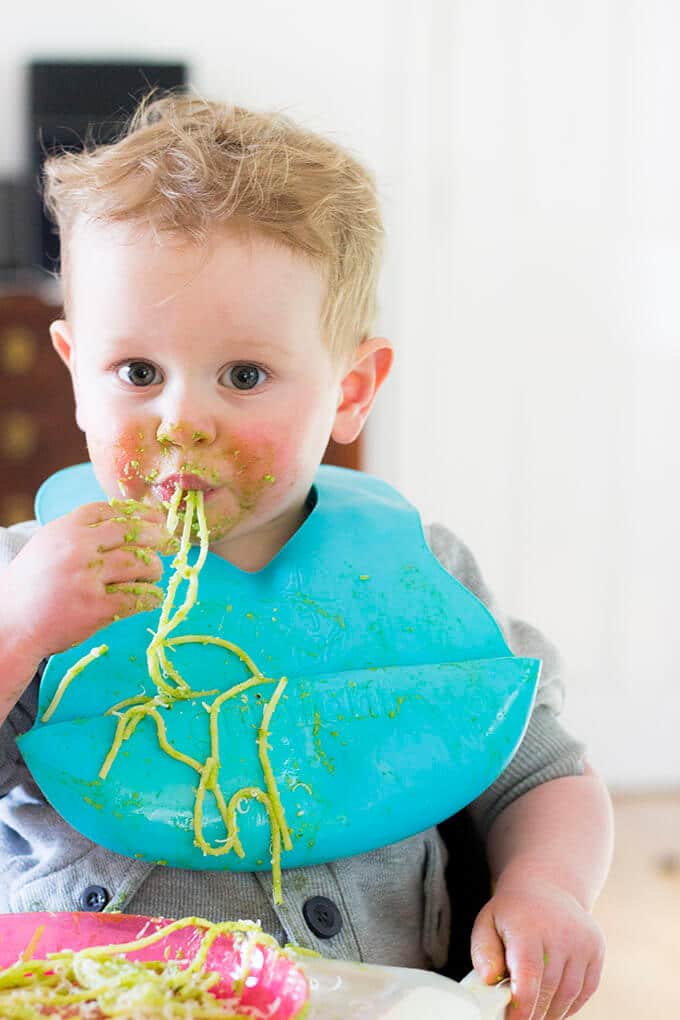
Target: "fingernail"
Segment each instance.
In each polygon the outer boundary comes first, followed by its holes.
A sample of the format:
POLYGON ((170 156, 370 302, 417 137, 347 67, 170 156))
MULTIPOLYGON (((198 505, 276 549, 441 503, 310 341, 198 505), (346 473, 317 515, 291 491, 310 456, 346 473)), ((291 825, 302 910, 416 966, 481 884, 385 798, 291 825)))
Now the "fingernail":
POLYGON ((489 978, 493 972, 494 968, 492 968, 491 961, 476 954, 473 961, 473 964, 478 973, 485 979, 489 978))

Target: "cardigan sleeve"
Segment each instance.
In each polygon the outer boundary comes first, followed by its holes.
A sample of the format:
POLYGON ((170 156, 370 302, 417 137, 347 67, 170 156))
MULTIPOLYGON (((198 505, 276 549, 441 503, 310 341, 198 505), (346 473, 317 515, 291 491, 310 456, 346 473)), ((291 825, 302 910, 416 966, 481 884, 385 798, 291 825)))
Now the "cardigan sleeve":
POLYGON ((443 567, 483 602, 495 618, 511 651, 515 655, 540 659, 542 666, 536 701, 523 739, 511 761, 495 782, 466 808, 484 839, 497 816, 514 800, 534 787, 553 779, 583 774, 585 747, 562 727, 557 718, 562 708, 564 697, 560 660, 555 646, 535 628, 526 622, 505 615, 485 582, 470 550, 451 531, 439 524, 433 524, 424 530, 431 550, 443 567))
MULTIPOLYGON (((44 662, 34 678, 0 727, 0 797, 5 796, 15 784, 15 778, 22 761, 15 738, 31 729, 36 716, 39 681, 44 662)), ((30 521, 7 528, 0 528, 0 574, 5 569, 39 527, 36 522, 30 521)), ((0 648, 0 669, 2 665, 2 648, 0 648)))

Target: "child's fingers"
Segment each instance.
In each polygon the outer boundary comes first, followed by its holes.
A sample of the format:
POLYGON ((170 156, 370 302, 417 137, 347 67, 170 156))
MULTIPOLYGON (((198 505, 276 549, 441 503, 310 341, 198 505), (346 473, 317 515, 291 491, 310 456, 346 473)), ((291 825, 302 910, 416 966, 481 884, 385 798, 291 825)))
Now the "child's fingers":
POLYGON ((73 511, 73 517, 81 524, 91 527, 98 527, 113 519, 123 523, 134 518, 146 520, 155 523, 164 523, 166 515, 160 508, 139 504, 133 508, 126 509, 119 505, 113 506, 105 502, 96 502, 94 503, 86 504, 73 511))
POLYGON ((544 949, 543 960, 543 971, 540 988, 534 1008, 532 1020, 560 1020, 564 1013, 580 990, 583 976, 582 967, 580 973, 575 963, 572 970, 567 976, 564 957, 553 952, 549 955, 544 949), (569 978, 565 985, 565 977, 569 978))
POLYGON ((156 515, 160 515, 164 518, 166 513, 157 507, 132 499, 124 499, 112 498, 109 502, 110 507, 118 514, 126 516, 139 515, 143 515, 148 511, 153 511, 156 515))
POLYGON ((161 588, 150 583, 137 582, 106 584, 107 594, 111 595, 111 614, 112 620, 130 616, 140 612, 151 611, 158 609, 163 601, 165 594, 161 588))
POLYGON ((593 995, 599 985, 603 964, 603 954, 591 960, 586 970, 582 988, 578 996, 571 1006, 565 1017, 570 1017, 577 1013, 593 995))
POLYGON ((134 544, 151 546, 163 555, 175 555, 179 548, 179 540, 167 531, 165 512, 159 508, 145 505, 132 500, 126 501, 112 500, 110 505, 106 503, 93 503, 80 508, 74 512, 80 523, 95 530, 100 552, 125 544, 130 545, 134 544))
POLYGON ((152 581, 159 581, 163 574, 163 565, 157 553, 153 548, 146 546, 123 546, 103 553, 92 562, 92 567, 98 571, 99 579, 106 584, 117 582, 152 581))
MULTIPOLYGON (((550 1004, 550 1008, 546 1016, 546 1020, 562 1020, 568 1013, 573 1004, 580 994, 584 983, 584 970, 583 963, 571 958, 566 963, 562 972, 561 979, 550 1004)), ((550 982, 546 972, 544 979, 544 986, 550 982)))
POLYGON ((506 946, 506 959, 511 978, 512 1004, 512 1020, 542 1020, 545 1012, 545 1003, 549 1002, 556 987, 542 989, 544 973, 544 948, 541 940, 534 938, 530 940, 523 939, 517 940, 509 939, 506 946))
POLYGON ((506 972, 505 947, 495 927, 493 913, 491 908, 488 904, 480 911, 473 928, 471 939, 471 958, 474 968, 487 984, 493 984, 502 979, 506 972))
POLYGON ((106 552, 125 546, 151 547, 155 549, 160 549, 167 545, 169 537, 162 524, 134 517, 121 519, 112 518, 97 525, 97 552, 106 552))

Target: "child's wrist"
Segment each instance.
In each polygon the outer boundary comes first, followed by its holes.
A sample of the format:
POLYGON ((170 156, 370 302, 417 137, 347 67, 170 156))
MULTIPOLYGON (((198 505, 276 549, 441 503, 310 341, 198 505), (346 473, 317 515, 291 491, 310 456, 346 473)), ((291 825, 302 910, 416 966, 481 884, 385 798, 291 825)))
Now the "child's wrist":
POLYGON ((33 678, 41 660, 31 653, 11 646, 0 628, 0 725, 2 725, 33 678))
POLYGON ((540 889, 551 890, 572 898, 584 909, 588 909, 578 876, 571 874, 562 861, 550 862, 531 856, 522 856, 514 859, 498 874, 493 883, 494 894, 503 893, 521 895, 526 892, 534 896, 540 889))
POLYGON ((25 619, 19 619, 20 613, 16 597, 12 595, 11 584, 8 591, 7 570, 0 580, 0 700, 16 691, 19 696, 31 680, 44 656, 40 651, 38 642, 30 627, 27 628, 25 619))

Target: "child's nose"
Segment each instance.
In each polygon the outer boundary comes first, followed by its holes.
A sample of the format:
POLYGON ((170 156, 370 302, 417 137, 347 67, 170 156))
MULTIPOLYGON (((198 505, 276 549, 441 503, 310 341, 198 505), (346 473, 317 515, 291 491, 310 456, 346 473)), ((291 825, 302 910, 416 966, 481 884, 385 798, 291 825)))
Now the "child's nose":
POLYGON ((169 444, 187 449, 200 445, 205 446, 215 441, 217 432, 217 422, 213 407, 200 378, 178 378, 170 382, 163 390, 156 408, 160 421, 156 434, 158 441, 162 444, 169 444))
POLYGON ((159 443, 173 445, 183 448, 189 448, 199 445, 210 445, 216 439, 216 431, 214 423, 204 416, 194 416, 191 420, 185 419, 178 421, 165 420, 160 423, 156 432, 156 437, 159 443))

